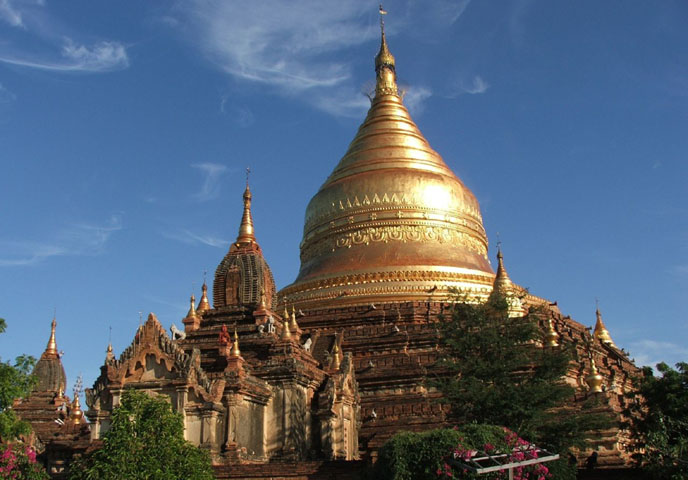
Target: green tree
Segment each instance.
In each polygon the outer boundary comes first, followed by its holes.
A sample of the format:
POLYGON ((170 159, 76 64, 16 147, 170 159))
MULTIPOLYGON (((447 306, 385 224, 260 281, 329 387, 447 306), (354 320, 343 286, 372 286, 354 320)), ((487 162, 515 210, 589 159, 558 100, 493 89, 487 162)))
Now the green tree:
POLYGON ((637 394, 630 394, 631 402, 627 412, 632 441, 631 446, 635 460, 655 478, 676 480, 688 478, 688 363, 676 363, 676 371, 663 362, 656 366, 661 376, 655 376, 651 367, 644 367, 643 376, 637 380, 637 394))
MULTIPOLYGON (((23 355, 16 358, 14 364, 0 361, 0 445, 0 478, 5 478, 17 480, 43 480, 49 478, 42 465, 36 462, 36 454, 34 449, 30 446, 23 444, 22 439, 30 434, 31 430, 30 424, 19 419, 12 407, 15 400, 27 397, 35 384, 36 379, 30 374, 36 361, 32 356, 23 355)), ((6 321, 0 317, 0 333, 4 333, 6 329, 6 321)))
MULTIPOLYGON (((0 441, 5 442, 12 441, 30 433, 31 429, 28 423, 20 420, 12 408, 13 403, 16 399, 28 397, 35 383, 35 379, 31 374, 35 361, 34 357, 24 355, 16 357, 14 364, 0 361, 0 441)), ((6 329, 6 321, 0 317, 0 333, 4 333, 6 329)))
MULTIPOLYGON (((571 348, 563 346, 553 348, 537 346, 543 335, 538 326, 538 315, 544 314, 533 309, 521 317, 509 317, 509 300, 495 297, 483 304, 473 304, 461 301, 456 303, 450 317, 440 322, 440 359, 437 366, 440 372, 432 383, 445 395, 443 401, 451 403, 451 418, 459 425, 471 423, 501 425, 514 431, 529 441, 561 455, 562 459, 554 467, 556 478, 573 478, 574 473, 566 458, 571 447, 584 447, 591 430, 610 427, 612 422, 608 415, 587 413, 583 414, 570 406, 575 390, 563 380, 574 354, 571 348)), ((591 397, 583 408, 590 408, 602 400, 591 397)))
POLYGON ((208 454, 183 439, 183 420, 181 414, 173 412, 169 401, 163 396, 154 397, 140 391, 128 390, 123 393, 120 405, 113 410, 110 430, 104 434, 102 448, 87 456, 76 460, 70 468, 70 480, 184 480, 188 479, 209 480, 214 478, 208 454))

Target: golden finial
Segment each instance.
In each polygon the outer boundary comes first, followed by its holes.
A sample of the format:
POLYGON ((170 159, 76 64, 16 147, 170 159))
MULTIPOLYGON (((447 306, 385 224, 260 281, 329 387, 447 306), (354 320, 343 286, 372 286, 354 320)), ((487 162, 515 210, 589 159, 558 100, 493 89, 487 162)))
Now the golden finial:
POLYGON ((266 309, 267 307, 267 302, 265 288, 261 286, 260 295, 259 308, 257 309, 261 311, 266 309))
POLYGON ((282 314, 283 320, 283 327, 281 337, 282 340, 290 339, 291 338, 291 334, 289 326, 290 320, 289 314, 287 308, 286 303, 285 303, 283 315, 282 314))
POLYGON ((551 318, 549 318, 547 322, 547 329, 544 338, 545 342, 545 346, 550 347, 555 347, 559 346, 558 340, 559 336, 554 328, 554 326, 551 318))
POLYGON ((375 59, 376 83, 376 95, 390 95, 388 94, 398 95, 398 88, 396 83, 395 60, 388 47, 385 34, 384 25, 384 17, 387 13, 380 3, 379 11, 380 15, 381 43, 380 49, 375 59))
POLYGON ((233 342, 232 347, 230 353, 230 355, 234 357, 240 357, 239 341, 236 326, 234 329, 233 342))
POLYGON ((292 311, 291 315, 290 328, 294 330, 296 333, 298 328, 298 324, 296 318, 296 314, 295 307, 296 306, 292 305, 292 311))
POLYGON ((498 242, 498 253, 497 251, 498 266, 493 285, 493 289, 490 298, 495 298, 495 296, 502 297, 507 300, 509 317, 514 317, 523 316, 525 312, 521 299, 518 297, 517 292, 504 266, 503 255, 501 249, 501 242, 498 242))
POLYGON ((596 323, 593 334, 595 338, 599 340, 603 343, 610 346, 615 347, 615 345, 611 338, 609 332, 603 322, 601 314, 599 308, 596 308, 596 323))
POLYGON ((195 295, 192 293, 190 297, 190 307, 186 317, 188 318, 192 318, 197 316, 197 311, 195 305, 195 295))
POLYGON ((112 327, 110 327, 109 339, 108 344, 106 351, 106 361, 110 361, 110 360, 114 359, 113 347, 112 346, 111 339, 111 335, 112 327))
POLYGON ((235 243, 239 244, 246 243, 255 243, 256 241, 254 234, 254 230, 251 212, 251 201, 252 197, 249 186, 248 179, 250 172, 250 168, 247 168, 246 187, 243 197, 244 201, 244 209, 239 231, 239 234, 235 243))
POLYGON ((83 379, 81 375, 79 375, 75 383, 73 391, 74 395, 74 399, 71 406, 70 418, 74 424, 80 424, 83 417, 83 413, 80 406, 80 402, 79 397, 83 387, 83 379))
POLYGON ((335 336, 335 341, 332 352, 332 368, 336 370, 337 369, 339 369, 341 362, 340 354, 340 350, 338 344, 337 339, 335 336))
POLYGON ((498 245, 497 260, 498 258, 498 266, 495 278, 495 287, 498 286, 504 288, 508 288, 512 287, 512 283, 508 274, 504 266, 503 257, 501 250, 501 242, 499 242, 498 245))
POLYGON ((603 377, 599 373, 593 356, 591 355, 590 359, 591 361, 591 372, 586 378, 586 382, 588 385, 591 393, 600 393, 603 391, 602 387, 603 381, 603 377))
POLYGON ((199 303, 198 307, 197 312, 202 314, 203 313, 211 309, 208 298, 207 293, 208 288, 204 278, 204 282, 202 286, 202 296, 199 303))
POLYGON ((44 354, 57 355, 58 353, 57 349, 55 333, 56 329, 56 318, 54 315, 51 325, 51 333, 44 354))
POLYGON ((79 397, 79 393, 76 393, 73 401, 71 406, 70 417, 73 423, 79 425, 82 421, 83 417, 83 413, 81 409, 79 397))

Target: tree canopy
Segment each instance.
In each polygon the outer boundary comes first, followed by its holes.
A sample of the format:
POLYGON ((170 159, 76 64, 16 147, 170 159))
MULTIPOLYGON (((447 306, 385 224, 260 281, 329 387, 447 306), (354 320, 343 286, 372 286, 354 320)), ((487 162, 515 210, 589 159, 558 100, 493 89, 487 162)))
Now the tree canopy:
POLYGON ((102 448, 83 458, 76 460, 70 468, 70 480, 166 480, 185 479, 210 480, 214 478, 208 453, 196 447, 184 440, 183 432, 184 428, 181 414, 173 412, 168 399, 163 396, 152 396, 140 391, 126 390, 121 397, 121 404, 113 410, 110 429, 104 434, 102 448))
MULTIPOLYGON (((14 363, 0 361, 0 441, 12 441, 23 435, 27 435, 31 430, 30 425, 18 418, 12 407, 15 399, 28 397, 35 383, 35 379, 31 374, 36 361, 33 357, 26 355, 17 356, 14 363)), ((6 329, 6 321, 0 317, 0 333, 4 333, 6 329)))
MULTIPOLYGON (((574 388, 565 382, 564 377, 575 353, 568 346, 542 347, 543 333, 538 326, 538 321, 544 313, 532 309, 521 317, 509 317, 509 303, 506 298, 493 297, 487 303, 479 304, 457 301, 450 316, 439 323, 440 360, 437 365, 439 374, 432 382, 444 395, 443 401, 451 403, 451 419, 459 426, 472 423, 500 425, 511 429, 527 440, 561 455, 560 468, 569 472, 559 472, 557 478, 567 478, 572 475, 571 469, 564 464, 570 447, 583 447, 591 430, 610 427, 611 417, 600 414, 582 413, 570 405, 575 393, 574 388)), ((600 401, 591 396, 584 408, 600 401)))
POLYGON ((645 367, 644 374, 637 382, 637 394, 632 394, 632 402, 627 412, 632 439, 631 448, 635 451, 634 456, 639 465, 643 466, 656 478, 677 480, 688 478, 688 363, 676 363, 676 370, 664 363, 656 365, 660 376, 656 376, 650 367, 645 367))

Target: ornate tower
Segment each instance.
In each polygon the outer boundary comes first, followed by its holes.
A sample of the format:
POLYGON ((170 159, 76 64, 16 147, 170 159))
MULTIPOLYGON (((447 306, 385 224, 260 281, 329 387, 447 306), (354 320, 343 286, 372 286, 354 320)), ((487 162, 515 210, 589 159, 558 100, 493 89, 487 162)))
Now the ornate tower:
POLYGON ((444 299, 451 287, 485 299, 490 293, 494 276, 487 257, 488 242, 476 198, 431 147, 409 115, 397 86, 395 60, 389 50, 383 28, 380 49, 375 59, 376 89, 367 116, 345 154, 307 207, 301 251, 301 267, 296 281, 279 292, 281 296, 303 308, 338 305, 360 305, 377 302, 444 299))
POLYGON ((56 327, 57 323, 54 317, 51 324, 51 333, 45 350, 36 364, 33 373, 37 379, 37 383, 33 390, 37 392, 53 392, 61 394, 65 393, 66 383, 66 375, 58 353, 55 335, 56 327))
POLYGON ((216 309, 232 305, 250 305, 255 307, 263 302, 269 307, 273 305, 276 289, 272 273, 255 238, 251 209, 252 196, 247 182, 246 188, 243 196, 244 208, 238 236, 235 242, 231 244, 229 251, 216 269, 213 290, 213 302, 216 309))

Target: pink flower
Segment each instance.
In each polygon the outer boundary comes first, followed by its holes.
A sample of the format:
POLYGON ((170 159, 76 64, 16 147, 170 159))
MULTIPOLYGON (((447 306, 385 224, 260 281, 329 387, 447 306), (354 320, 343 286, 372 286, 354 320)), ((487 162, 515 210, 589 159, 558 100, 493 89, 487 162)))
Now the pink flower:
POLYGON ((9 446, 3 453, 1 457, 0 455, 0 459, 5 460, 7 460, 12 454, 12 453, 9 446))
POLYGON ((27 447, 26 450, 26 454, 28 458, 30 463, 36 463, 36 453, 31 447, 27 447))

